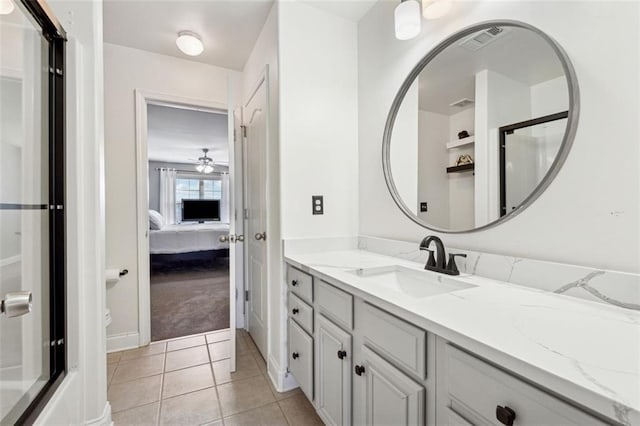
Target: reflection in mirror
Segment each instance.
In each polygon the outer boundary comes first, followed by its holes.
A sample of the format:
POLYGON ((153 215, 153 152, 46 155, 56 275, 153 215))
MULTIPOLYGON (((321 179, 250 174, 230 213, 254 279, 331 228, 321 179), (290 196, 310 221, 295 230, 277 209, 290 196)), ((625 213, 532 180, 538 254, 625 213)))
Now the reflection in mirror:
POLYGON ((565 58, 561 58, 549 39, 537 31, 524 26, 486 24, 450 43, 424 66, 414 80, 406 83, 408 89, 398 108, 388 143, 387 173, 395 186, 394 196, 406 213, 423 226, 446 231, 471 230, 488 225, 524 205, 548 175, 563 147, 567 150, 569 143, 563 143, 570 119, 570 91, 565 69, 570 66, 565 58))

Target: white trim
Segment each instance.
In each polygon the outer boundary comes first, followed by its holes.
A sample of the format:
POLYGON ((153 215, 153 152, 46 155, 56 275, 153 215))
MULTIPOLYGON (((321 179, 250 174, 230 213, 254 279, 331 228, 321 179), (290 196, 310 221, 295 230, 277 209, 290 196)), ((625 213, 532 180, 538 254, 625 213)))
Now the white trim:
POLYGON ((286 392, 293 389, 299 387, 293 375, 289 373, 286 369, 281 369, 276 360, 276 359, 269 355, 268 370, 268 374, 271 381, 275 388, 279 392, 286 392))
POLYGON ((107 353, 120 351, 122 350, 139 348, 137 347, 141 346, 145 346, 140 344, 139 333, 124 333, 107 337, 107 341, 106 345, 107 349, 107 353))
POLYGON ((147 134, 147 108, 148 104, 171 106, 189 109, 225 112, 232 115, 225 103, 192 98, 151 91, 143 89, 135 89, 135 126, 136 134, 135 138, 136 164, 136 195, 138 278, 139 339, 137 343, 140 346, 146 346, 151 342, 150 309, 149 247, 148 239, 148 157, 147 134))
POLYGON ((109 426, 113 425, 111 414, 111 407, 109 402, 107 401, 104 408, 102 413, 99 417, 86 421, 84 425, 91 426, 109 426))

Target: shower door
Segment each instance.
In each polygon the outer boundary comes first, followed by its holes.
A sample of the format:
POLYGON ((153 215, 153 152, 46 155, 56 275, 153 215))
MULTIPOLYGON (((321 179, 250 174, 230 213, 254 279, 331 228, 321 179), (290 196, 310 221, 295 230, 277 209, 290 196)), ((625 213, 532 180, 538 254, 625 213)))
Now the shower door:
POLYGON ((29 0, 4 1, 0 15, 0 300, 0 424, 32 423, 63 377, 65 368, 64 259, 64 49, 64 33, 42 2, 29 0))

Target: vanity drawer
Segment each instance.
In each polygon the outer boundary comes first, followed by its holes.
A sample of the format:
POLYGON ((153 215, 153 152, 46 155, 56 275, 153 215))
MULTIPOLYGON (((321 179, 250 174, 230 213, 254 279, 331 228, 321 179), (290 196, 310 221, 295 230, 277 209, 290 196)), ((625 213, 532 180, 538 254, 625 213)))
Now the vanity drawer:
POLYGON ((313 338, 302 329, 296 322, 289 318, 288 323, 288 347, 289 351, 288 356, 289 368, 299 385, 301 389, 310 401, 313 401, 313 338))
POLYGON ((288 300, 288 315, 297 322, 307 333, 312 334, 313 332, 313 308, 303 301, 293 293, 289 291, 288 300))
POLYGON ((338 324, 350 330, 353 329, 353 296, 321 280, 317 280, 316 287, 316 300, 319 311, 328 317, 338 324))
POLYGON ((287 267, 287 281, 289 290, 293 292, 308 303, 313 303, 313 291, 312 276, 289 265, 287 267))
POLYGON ((567 403, 493 366, 450 345, 446 346, 446 365, 447 406, 472 424, 501 424, 497 419, 497 407, 502 407, 501 412, 507 407, 515 413, 515 422, 518 426, 561 425, 603 425, 606 424, 567 403))
POLYGON ((403 367, 423 380, 426 376, 426 332, 415 326, 385 312, 365 302, 363 317, 363 331, 366 344, 384 357, 392 361, 397 365, 403 367))

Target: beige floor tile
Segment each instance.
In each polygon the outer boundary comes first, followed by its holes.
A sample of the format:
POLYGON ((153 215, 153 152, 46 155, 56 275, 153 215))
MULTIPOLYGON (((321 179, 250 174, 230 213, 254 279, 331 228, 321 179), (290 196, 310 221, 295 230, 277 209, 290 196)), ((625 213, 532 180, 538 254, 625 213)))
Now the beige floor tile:
POLYGON ((165 352, 166 348, 166 343, 162 342, 158 343, 153 343, 147 346, 142 347, 137 349, 128 350, 121 353, 120 361, 129 360, 142 357, 160 354, 165 352))
POLYGON ((164 379, 163 393, 162 395, 163 399, 214 386, 214 382, 210 365, 206 364, 166 373, 165 372, 164 379))
POLYGON ((107 364, 114 364, 118 363, 121 357, 122 353, 123 352, 113 352, 107 354, 107 364))
POLYGON ((267 377, 266 379, 274 396, 277 401, 292 397, 298 395, 304 395, 299 387, 288 391, 282 392, 278 392, 269 378, 267 377))
POLYGON ((268 405, 247 411, 224 419, 225 426, 288 426, 287 422, 280 408, 276 402, 268 405))
POLYGON ((213 343, 231 339, 230 338, 230 332, 227 328, 227 330, 222 330, 214 332, 215 333, 207 334, 206 337, 207 343, 213 343))
POLYGON ((218 392, 224 416, 229 416, 274 402, 275 400, 264 377, 260 375, 251 378, 235 381, 218 386, 218 392))
POLYGON ((206 346, 197 346, 195 347, 169 352, 166 355, 165 371, 171 371, 183 368, 209 363, 209 356, 206 346))
POLYGON ((253 355, 256 362, 260 371, 263 375, 267 376, 267 365, 265 361, 262 357, 258 352, 257 352, 253 354, 253 355))
POLYGON ((119 362, 117 367, 111 383, 121 383, 144 377, 162 374, 165 354, 160 354, 119 362))
POLYGON ((209 353, 212 361, 216 361, 224 359, 230 358, 230 341, 224 341, 220 342, 214 343, 208 345, 209 347, 209 353))
POLYGON ((115 370, 116 370, 117 364, 108 364, 107 367, 107 385, 111 385, 110 384, 113 378, 115 370))
POLYGON ((260 371, 258 365, 253 357, 249 355, 239 355, 236 359, 236 371, 233 373, 230 372, 230 359, 226 359, 218 361, 212 363, 215 379, 217 385, 260 375, 260 371))
POLYGON ((194 392, 163 400, 162 404, 160 422, 164 425, 199 425, 219 419, 221 416, 217 395, 215 388, 209 388, 200 391, 194 392))
POLYGON ((142 378, 125 383, 113 384, 108 388, 108 399, 114 412, 122 411, 131 408, 159 401, 162 379, 161 375, 142 378))
POLYGON ((139 426, 156 425, 158 420, 158 416, 159 402, 119 412, 113 414, 112 419, 115 426, 139 426))
POLYGON ((323 423, 319 417, 311 404, 304 395, 301 393, 297 395, 277 402, 279 404, 289 424, 299 426, 308 426, 323 425, 323 423))
POLYGON ((200 335, 202 336, 197 336, 173 340, 168 342, 167 347, 167 351, 173 351, 177 350, 206 344, 205 335, 200 335))
POLYGON ((217 421, 209 423, 208 423, 202 426, 224 426, 223 421, 222 419, 217 421))

